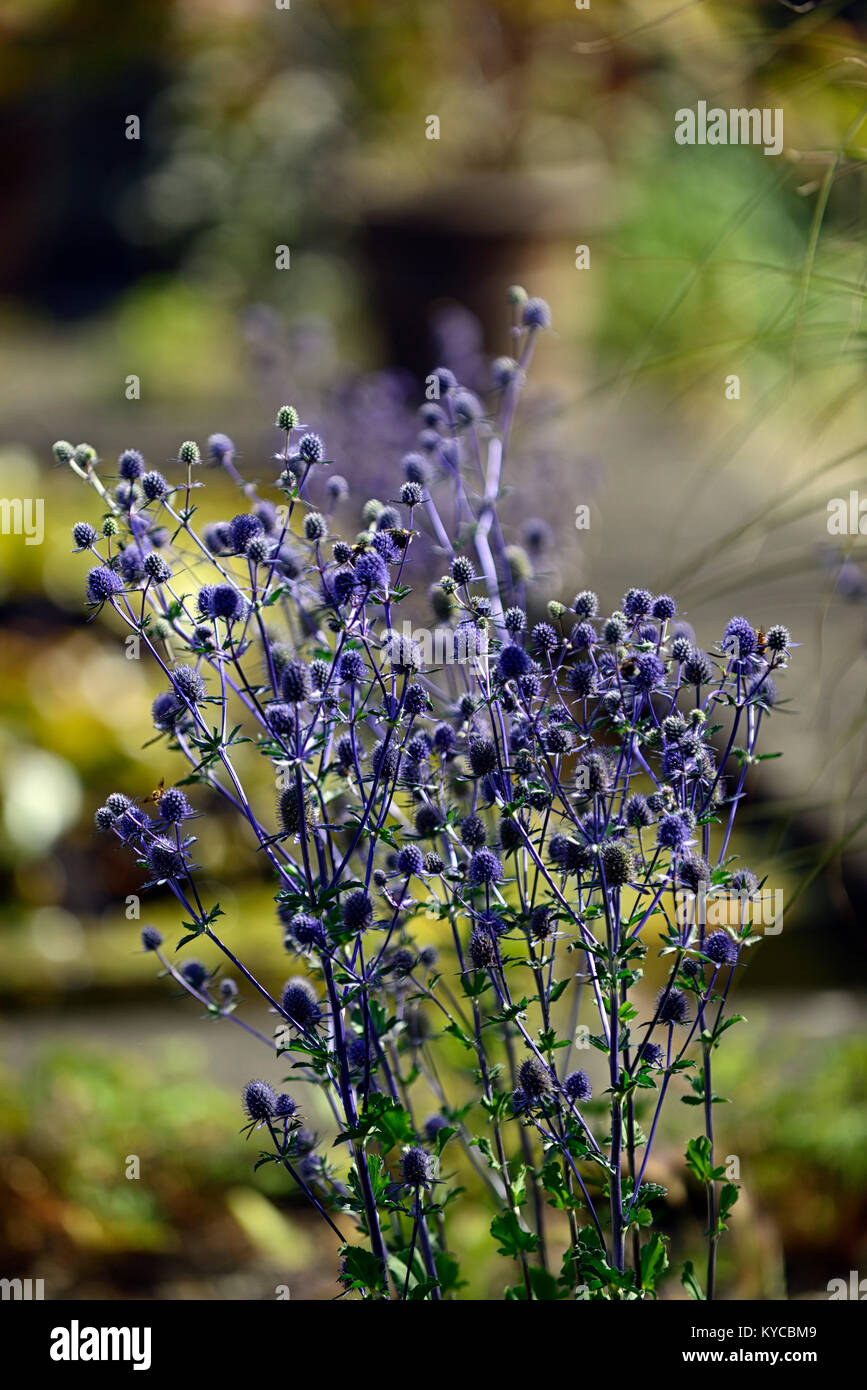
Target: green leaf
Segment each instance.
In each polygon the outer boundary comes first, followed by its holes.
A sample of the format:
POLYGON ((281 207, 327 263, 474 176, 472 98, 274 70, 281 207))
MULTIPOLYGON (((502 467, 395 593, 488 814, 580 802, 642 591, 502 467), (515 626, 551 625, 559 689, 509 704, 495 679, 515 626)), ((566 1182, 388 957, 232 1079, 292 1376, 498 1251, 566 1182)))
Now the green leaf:
POLYGON ((385 1294, 384 1272, 380 1263, 371 1251, 359 1246, 344 1246, 341 1251, 344 1264, 344 1273, 351 1287, 377 1292, 381 1294, 385 1294))
POLYGON ((640 1257, 640 1285, 643 1290, 655 1294, 656 1287, 659 1279, 668 1266, 667 1239, 655 1231, 641 1250, 640 1257))
POLYGON ((694 1272, 693 1262, 687 1260, 682 1267, 681 1282, 684 1287, 691 1298, 696 1301, 705 1301, 705 1295, 694 1272))
POLYGON ((515 1258, 523 1252, 534 1252, 538 1245, 537 1236, 522 1227, 515 1212, 507 1209, 491 1221, 490 1233, 498 1243, 498 1253, 515 1258))
POLYGON ((434 1255, 434 1263, 437 1273, 442 1294, 464 1287, 466 1282, 459 1279, 459 1266, 457 1260, 447 1251, 437 1251, 434 1255))
POLYGON ((711 1162, 711 1145, 710 1140, 706 1135, 702 1135, 688 1142, 685 1155, 687 1166, 700 1182, 706 1184, 712 1181, 714 1172, 711 1162))

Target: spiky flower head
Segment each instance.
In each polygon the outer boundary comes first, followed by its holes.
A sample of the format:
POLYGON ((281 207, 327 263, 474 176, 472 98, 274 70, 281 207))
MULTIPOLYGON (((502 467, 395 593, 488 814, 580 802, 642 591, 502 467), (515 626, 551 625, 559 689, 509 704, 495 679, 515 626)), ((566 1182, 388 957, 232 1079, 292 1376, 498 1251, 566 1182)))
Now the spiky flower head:
POLYGON ((662 621, 670 620, 675 614, 677 610, 675 601, 670 595, 659 595, 654 600, 651 610, 652 616, 662 621))
POLYGON ((113 570, 105 566, 100 566, 90 569, 87 578, 87 596, 91 603, 103 603, 115 595, 123 591, 124 586, 122 578, 113 570))
POLYGON ((568 1098, 574 1102, 586 1102, 592 1098, 592 1086, 585 1071, 578 1069, 567 1076, 564 1081, 563 1086, 564 1091, 568 1098))
POLYGON ((423 872, 423 855, 417 845, 409 843, 403 846, 397 857, 397 868, 400 873, 407 876, 418 875, 423 872))
POLYGON ((281 1009, 301 1031, 309 1032, 319 1023, 322 1011, 318 998, 313 987, 305 977, 293 977, 285 984, 281 997, 281 1009))
POLYGON ((551 326, 551 312, 548 303, 543 299, 536 297, 531 297, 523 304, 522 319, 525 326, 533 330, 545 329, 551 326))
POLYGON ((243 1092, 243 1102, 244 1108, 250 1120, 257 1123, 264 1122, 273 1115, 276 1103, 276 1095, 273 1088, 266 1082, 261 1080, 251 1080, 245 1086, 243 1092))
POLYGON ((342 906, 342 916, 344 925, 351 931, 356 932, 364 931, 371 925, 373 917, 373 906, 370 898, 364 889, 356 889, 344 899, 342 906))
POLYGON ((192 705, 196 704, 205 698, 207 692, 204 680, 195 668, 188 664, 182 664, 175 667, 171 673, 174 689, 183 700, 192 705))
POLYGON ((298 659, 293 659, 286 664, 281 674, 281 687, 283 698, 286 702, 292 705, 297 705, 308 699, 310 694, 310 677, 309 670, 305 663, 298 659))
POLYGON ((714 963, 721 966, 734 964, 738 955, 738 945, 723 928, 708 935, 702 948, 703 954, 710 958, 714 963))
POLYGON ((184 792, 178 787, 171 787, 163 791, 159 800, 159 812, 161 820, 173 824, 179 824, 193 814, 193 809, 184 792))
POLYGON ((129 482, 133 482, 140 478, 144 472, 144 460, 142 454, 136 449, 126 449, 120 455, 118 461, 118 470, 120 477, 129 482))
POLYGON ((413 1188, 419 1188, 430 1185, 433 1175, 433 1166, 431 1157, 421 1146, 412 1146, 405 1150, 402 1156, 401 1164, 403 1184, 413 1188))
POLYGON ((634 859, 632 853, 627 844, 619 840, 607 840, 600 849, 600 858, 606 881, 609 887, 616 887, 626 885, 634 875, 634 859))
POLYGON ((660 991, 657 1003, 657 1018, 660 1023, 673 1025, 685 1025, 689 1020, 689 1001, 687 995, 678 988, 660 991))
POLYGON ((295 781, 291 781, 281 793, 278 806, 278 812, 284 833, 288 835, 298 835, 308 820, 309 812, 306 794, 303 788, 299 791, 295 781))
POLYGON ((466 585, 472 583, 475 578, 475 569, 471 560, 463 555, 455 555, 452 560, 450 568, 452 578, 460 585, 466 585))
POLYGON ((532 1100, 539 1100, 552 1092, 554 1085, 553 1078, 549 1068, 536 1058, 532 1057, 525 1060, 521 1065, 518 1072, 518 1080, 520 1089, 532 1100))
POLYGON ((72 531, 73 539, 76 547, 80 549, 88 549, 95 543, 98 538, 98 533, 94 527, 89 523, 85 521, 80 521, 73 526, 72 531))
POLYGON ((791 642, 791 637, 788 629, 779 623, 768 628, 766 635, 766 647, 775 654, 781 654, 786 652, 791 642))
POLYGON ((474 885, 489 885, 500 882, 503 877, 503 870, 501 862, 494 852, 485 848, 481 848, 472 855, 468 869, 468 878, 470 883, 474 885))
POLYGON ((706 654, 699 649, 693 647, 689 651, 682 663, 682 673, 684 681, 688 684, 698 686, 709 683, 713 677, 713 667, 706 654))
POLYGON ((320 463, 325 455, 324 445, 322 439, 314 433, 305 433, 297 445, 299 457, 307 463, 320 463))

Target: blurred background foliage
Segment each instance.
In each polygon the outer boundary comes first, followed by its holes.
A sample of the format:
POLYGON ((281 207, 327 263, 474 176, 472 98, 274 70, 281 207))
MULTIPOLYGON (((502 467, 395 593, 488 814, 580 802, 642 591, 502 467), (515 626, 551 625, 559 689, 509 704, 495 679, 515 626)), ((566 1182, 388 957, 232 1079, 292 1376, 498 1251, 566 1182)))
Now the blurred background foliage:
MULTIPOLYGON (((812 1296, 865 1260, 864 1186, 865 602, 864 538, 827 534, 827 502, 864 483, 866 23, 860 4, 787 5, 777 0, 619 0, 581 12, 558 0, 320 0, 284 11, 255 0, 129 0, 117 11, 96 0, 7 0, 0 24, 0 167, 5 194, 0 253, 0 494, 46 499, 46 543, 0 537, 2 847, 0 1162, 2 1270, 44 1276, 57 1296, 268 1297, 285 1281, 299 1297, 333 1296, 334 1248, 269 1167, 252 1178, 253 1148, 239 1139, 236 1088, 261 1064, 152 975, 123 907, 138 875, 91 831, 93 808, 116 786, 143 796, 174 770, 162 747, 143 748, 154 681, 106 620, 84 621, 82 557, 70 554, 69 526, 95 510, 75 480, 51 469, 54 438, 88 439, 108 461, 132 444, 162 469, 183 440, 227 429, 250 476, 271 478, 274 406, 295 400, 353 487, 341 518, 348 531, 368 495, 388 495, 400 455, 414 444, 424 373, 440 359, 476 390, 488 389, 486 357, 508 349, 504 287, 517 281, 552 302, 555 329, 541 348, 515 444, 505 515, 516 526, 535 513, 551 526, 552 547, 538 562, 531 607, 590 583, 611 603, 633 582, 671 590, 707 645, 733 611, 788 624, 800 643, 769 738, 784 759, 767 763, 740 820, 743 857, 786 893, 784 933, 763 945, 741 983, 744 1025, 720 1054, 721 1088, 737 1101, 721 1118, 722 1146, 740 1158, 745 1189, 722 1270, 728 1296, 812 1296), (784 153, 674 145, 674 110, 697 103, 784 109, 784 153), (124 1177, 126 1154, 141 1156, 142 1179, 124 1177), (590 505, 590 531, 572 526, 580 503, 590 505), (277 247, 290 247, 291 269, 276 269, 277 247), (577 247, 590 247, 589 269, 576 269, 577 247), (440 139, 424 138, 430 116, 439 117, 440 139)), ((275 985, 285 970, 268 881, 230 820, 210 813, 202 825, 202 860, 237 940, 275 985)), ((677 1175, 683 1143, 673 1115, 655 1175, 672 1185, 667 1221, 682 1258, 701 1243, 701 1203, 677 1175)), ((482 1258, 488 1219, 470 1173, 460 1212, 471 1296, 495 1294, 503 1273, 482 1258)), ((237 510, 226 482, 209 477, 209 515, 237 510)), ((145 911, 172 939, 174 912, 157 898, 145 911)))

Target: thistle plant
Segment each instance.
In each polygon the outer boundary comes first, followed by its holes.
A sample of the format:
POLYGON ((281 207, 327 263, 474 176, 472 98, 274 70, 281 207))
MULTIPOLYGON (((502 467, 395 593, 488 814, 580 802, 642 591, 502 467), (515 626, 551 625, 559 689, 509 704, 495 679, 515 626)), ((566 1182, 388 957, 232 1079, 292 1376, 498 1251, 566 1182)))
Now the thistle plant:
POLYGON ((740 616, 702 650, 670 597, 633 586, 605 617, 593 592, 549 603, 543 621, 527 619, 540 602, 530 554, 509 542, 498 511, 515 412, 538 339, 551 322, 547 304, 513 289, 510 352, 493 363, 490 395, 481 401, 441 368, 430 376, 418 443, 385 501, 365 501, 357 534, 332 535, 350 488, 292 405, 276 411, 276 479, 270 499, 242 476, 231 439, 214 434, 204 455, 239 487, 241 510, 229 521, 200 522, 202 450, 185 441, 168 478, 127 449, 109 485, 92 448, 57 443, 54 454, 99 493, 102 520, 76 524, 73 541, 90 562, 86 599, 140 640, 162 680, 152 708, 156 735, 178 759, 178 780, 150 802, 113 791, 95 821, 137 859, 147 889, 174 895, 184 927, 174 952, 154 927, 143 928, 142 948, 209 1015, 237 1026, 239 1046, 262 1055, 243 1096, 244 1129, 320 1214, 338 1247, 340 1283, 360 1297, 434 1301, 461 1296, 460 1224, 448 1218, 465 1181, 490 1208, 491 1248, 503 1256, 507 1299, 627 1299, 654 1298, 670 1257, 656 1217, 666 1190, 648 1176, 665 1101, 680 1097, 702 1121, 683 1133, 687 1166, 706 1190, 706 1271, 685 1263, 681 1276, 693 1297, 714 1297, 717 1246, 739 1192, 715 1161, 713 1055, 733 1022, 728 996, 756 933, 757 880, 731 853, 734 820, 791 644, 781 625, 762 633, 740 616), (243 960, 243 934, 202 891, 194 825, 221 798, 272 880, 274 925, 291 960, 283 979, 259 979, 243 960), (439 554, 442 577, 431 591, 438 660, 424 631, 397 628, 420 546, 439 554), (248 792, 240 767, 259 757, 277 794, 248 792), (190 953, 201 937, 218 949, 227 973, 211 971, 190 953), (263 1001, 275 1021, 270 1035, 245 1018, 244 999, 263 1001), (642 982, 647 964, 664 980, 656 995, 642 982), (720 926, 710 920, 720 902, 737 905, 720 926))

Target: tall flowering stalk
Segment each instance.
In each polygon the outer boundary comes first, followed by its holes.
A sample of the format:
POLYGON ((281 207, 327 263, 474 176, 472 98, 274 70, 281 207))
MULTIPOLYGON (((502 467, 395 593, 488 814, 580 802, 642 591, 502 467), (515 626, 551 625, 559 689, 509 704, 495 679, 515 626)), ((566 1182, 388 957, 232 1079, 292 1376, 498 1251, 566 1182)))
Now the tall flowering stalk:
POLYGON ((300 1100, 265 1079, 249 1081, 243 1097, 247 1126, 264 1144, 259 1163, 278 1163, 322 1217, 340 1244, 342 1284, 366 1297, 438 1301, 463 1287, 448 1221, 458 1149, 487 1189, 494 1247, 516 1265, 509 1299, 652 1298, 668 1264, 667 1241, 654 1227, 654 1206, 665 1190, 647 1177, 664 1101, 679 1092, 704 1115, 704 1131, 687 1143, 686 1164, 706 1188, 708 1260, 704 1282, 687 1263, 682 1277, 693 1297, 714 1297, 716 1247, 738 1192, 714 1160, 712 1057, 728 1027, 728 992, 752 941, 757 880, 729 854, 734 818, 791 642, 780 625, 760 634, 744 617, 732 618, 716 647, 699 650, 670 597, 633 587, 605 618, 592 591, 548 606, 548 620, 527 626, 528 552, 508 543, 497 512, 515 411, 538 337, 551 321, 547 305, 513 290, 512 354, 493 363, 491 397, 485 404, 441 368, 429 377, 418 450, 406 456, 394 499, 365 503, 362 530, 350 540, 332 538, 333 513, 349 490, 292 406, 277 412, 280 508, 240 476, 231 440, 214 434, 207 451, 239 487, 244 509, 230 521, 199 525, 199 447, 183 443, 173 483, 128 449, 109 488, 90 446, 55 445, 55 454, 100 494, 102 524, 77 523, 74 544, 91 558, 86 594, 94 611, 106 606, 151 655, 165 684, 152 705, 156 733, 187 765, 186 775, 159 795, 155 809, 115 791, 95 819, 137 857, 148 887, 175 895, 184 929, 174 956, 151 926, 141 941, 185 992, 267 1050, 261 1071, 321 1088, 338 1134, 330 1149, 304 1122, 300 1100), (236 934, 200 891, 192 816, 221 797, 273 876, 275 917, 294 966, 284 985, 257 978, 235 951, 236 934), (440 552, 445 573, 430 595, 437 633, 397 629, 420 537, 440 552), (237 767, 241 744, 253 745, 277 784, 276 809, 248 794, 237 767), (589 1073, 575 1064, 575 1049, 597 1049, 605 1059, 604 1096, 594 1101, 589 1073), (240 987, 265 1001, 276 1022, 270 1037, 244 1019, 240 987), (640 985, 648 952, 661 953, 667 977, 653 1004, 640 985), (230 973, 209 972, 186 948, 204 936, 222 953, 230 973), (729 924, 709 929, 710 904, 736 902, 729 924), (439 952, 423 940, 433 920, 449 945, 439 952))

